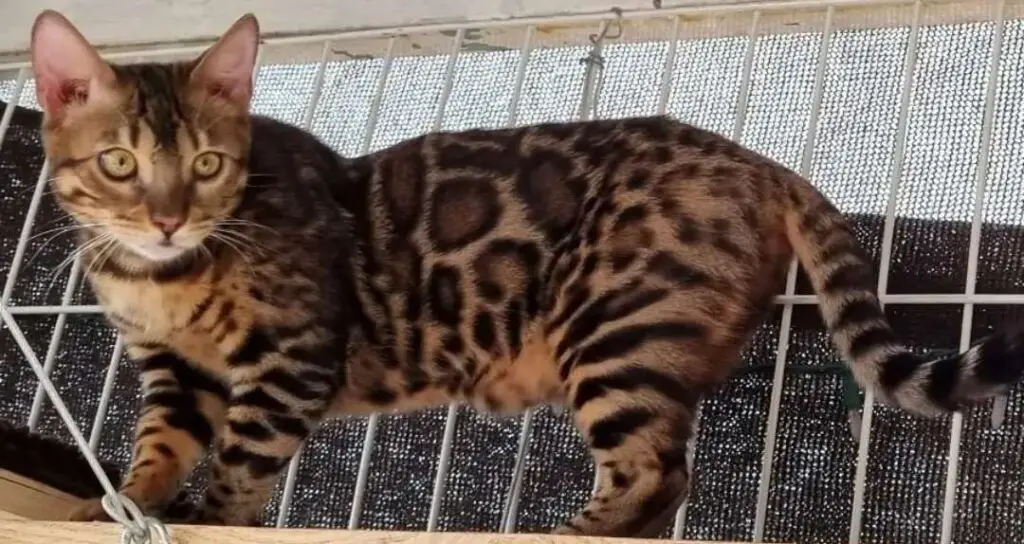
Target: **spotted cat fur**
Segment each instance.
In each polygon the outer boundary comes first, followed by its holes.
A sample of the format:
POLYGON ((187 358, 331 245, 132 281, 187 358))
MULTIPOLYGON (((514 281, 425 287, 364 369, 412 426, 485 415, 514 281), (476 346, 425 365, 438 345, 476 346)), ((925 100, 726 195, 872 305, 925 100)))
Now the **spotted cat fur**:
MULTIPOLYGON (((426 134, 362 157, 344 158, 301 129, 248 113, 259 30, 254 16, 244 16, 198 59, 177 64, 108 65, 63 16, 47 10, 32 28, 32 57, 55 196, 80 227, 80 248, 90 285, 142 371, 143 402, 130 467, 120 490, 150 513, 159 513, 208 449, 212 449, 210 484, 192 522, 255 524, 283 467, 320 422, 331 416, 416 410, 458 401, 491 412, 513 412, 544 404, 567 405, 598 467, 598 484, 590 504, 553 531, 564 534, 645 536, 659 534, 685 497, 690 477, 685 452, 699 398, 733 373, 745 344, 773 302, 794 253, 807 272, 834 343, 860 383, 911 412, 929 415, 960 409, 1006 390, 1021 377, 1023 356, 1018 328, 1001 331, 957 356, 918 357, 898 342, 880 307, 871 264, 840 212, 807 181, 779 164, 720 136, 661 116, 426 134)), ((103 519, 98 501, 74 513, 73 520, 103 519)))

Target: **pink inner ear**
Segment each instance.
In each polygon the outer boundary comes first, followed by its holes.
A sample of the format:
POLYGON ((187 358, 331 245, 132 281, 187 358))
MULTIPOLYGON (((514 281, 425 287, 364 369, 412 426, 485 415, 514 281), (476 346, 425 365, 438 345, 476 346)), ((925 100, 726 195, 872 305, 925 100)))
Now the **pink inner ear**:
POLYGON ((245 25, 236 25, 224 37, 209 50, 199 63, 193 77, 207 92, 241 103, 246 103, 251 98, 252 88, 252 72, 254 67, 258 38, 253 27, 245 25))
POLYGON ((52 79, 50 80, 37 80, 37 89, 41 89, 39 100, 40 104, 48 111, 53 111, 71 103, 84 103, 89 97, 89 81, 77 79, 69 79, 62 81, 52 79))
POLYGON ((36 81, 37 99, 46 111, 51 114, 56 114, 69 103, 88 100, 91 82, 108 79, 110 69, 104 64, 95 51, 65 20, 44 16, 37 24, 32 36, 32 64, 36 81))

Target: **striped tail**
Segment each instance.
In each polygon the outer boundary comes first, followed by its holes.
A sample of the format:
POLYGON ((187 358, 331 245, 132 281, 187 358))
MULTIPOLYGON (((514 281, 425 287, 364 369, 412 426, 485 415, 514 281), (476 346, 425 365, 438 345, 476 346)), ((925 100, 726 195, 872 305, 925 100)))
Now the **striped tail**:
POLYGON ((1005 392, 1022 377, 1024 370, 1024 327, 1014 325, 984 338, 962 353, 946 357, 927 358, 912 353, 898 341, 882 310, 877 296, 872 264, 861 247, 845 219, 831 203, 802 178, 792 178, 789 194, 790 208, 786 215, 787 234, 797 256, 805 270, 819 299, 820 310, 833 342, 851 366, 851 371, 860 385, 873 390, 883 400, 916 414, 931 416, 961 409, 1005 392))

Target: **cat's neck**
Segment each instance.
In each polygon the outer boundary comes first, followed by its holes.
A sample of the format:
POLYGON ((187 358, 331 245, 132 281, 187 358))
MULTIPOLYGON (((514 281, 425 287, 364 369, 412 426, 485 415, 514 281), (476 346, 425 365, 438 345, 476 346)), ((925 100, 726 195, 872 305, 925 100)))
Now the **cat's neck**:
POLYGON ((174 259, 163 261, 154 261, 139 255, 115 241, 99 242, 99 234, 87 228, 79 236, 79 252, 83 267, 87 274, 106 274, 123 279, 138 279, 147 278, 161 280, 171 280, 200 273, 208 267, 221 259, 229 258, 215 240, 207 240, 203 245, 188 251, 174 259))

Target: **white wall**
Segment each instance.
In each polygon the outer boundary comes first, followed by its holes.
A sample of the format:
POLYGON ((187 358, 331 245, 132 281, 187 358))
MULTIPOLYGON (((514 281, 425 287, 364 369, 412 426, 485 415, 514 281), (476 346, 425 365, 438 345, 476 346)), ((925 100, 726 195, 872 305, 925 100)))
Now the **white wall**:
MULTIPOLYGON (((264 35, 316 33, 358 28, 389 27, 429 22, 471 20, 608 11, 614 6, 627 10, 653 8, 656 0, 288 0, 0 0, 0 54, 27 51, 29 31, 33 20, 42 9, 49 8, 63 12, 95 44, 102 46, 148 43, 161 43, 211 39, 219 34, 245 11, 252 11, 259 17, 264 35)), ((661 0, 662 7, 685 5, 728 4, 737 0, 661 0)))

